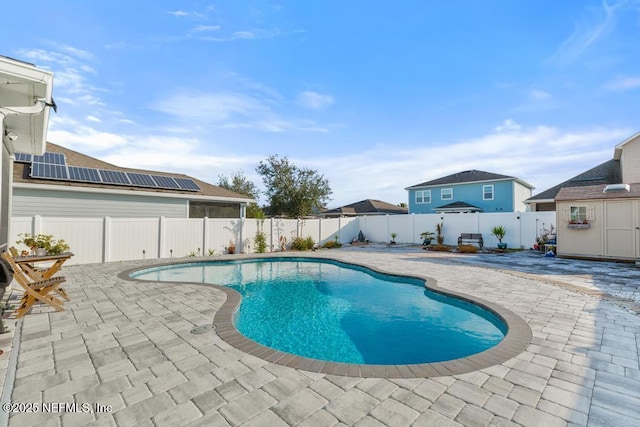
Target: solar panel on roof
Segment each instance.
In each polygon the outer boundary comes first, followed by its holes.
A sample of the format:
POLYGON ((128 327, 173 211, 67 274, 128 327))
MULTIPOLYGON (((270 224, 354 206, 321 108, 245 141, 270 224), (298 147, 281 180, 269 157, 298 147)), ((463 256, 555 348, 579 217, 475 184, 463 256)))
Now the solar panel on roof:
POLYGON ((147 187, 157 187, 157 184, 153 180, 150 175, 146 174, 134 173, 129 172, 127 175, 132 185, 147 187))
POLYGON ((174 179, 180 188, 183 189, 193 191, 198 191, 202 190, 199 187, 192 179, 180 178, 175 177, 174 179))
POLYGON ((158 187, 170 189, 176 189, 180 188, 176 182, 172 177, 153 175, 151 175, 151 178, 155 181, 158 186, 158 187))
POLYGON ((126 173, 118 171, 100 169, 99 172, 101 176, 104 183, 119 184, 125 185, 129 185, 131 183, 127 177, 126 173))
POLYGON ((31 177, 36 178, 56 179, 63 180, 67 180, 68 176, 67 167, 63 165, 50 164, 46 163, 33 162, 31 166, 31 177))
POLYGON ((16 162, 27 163, 31 163, 32 159, 32 155, 31 154, 19 153, 15 153, 15 160, 16 162))
POLYGON ((70 166, 68 167, 69 175, 69 179, 74 181, 91 182, 96 182, 98 183, 102 181, 97 169, 70 166))
POLYGON ((33 162, 45 163, 49 164, 62 165, 66 165, 66 160, 64 154, 60 153, 46 152, 42 156, 34 155, 33 158, 33 162))

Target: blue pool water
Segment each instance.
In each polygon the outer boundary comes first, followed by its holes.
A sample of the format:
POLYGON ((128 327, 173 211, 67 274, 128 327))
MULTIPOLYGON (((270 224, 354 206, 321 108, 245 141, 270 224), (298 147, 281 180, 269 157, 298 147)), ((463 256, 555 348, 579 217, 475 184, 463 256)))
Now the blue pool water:
POLYGON ((191 263, 143 270, 132 274, 134 278, 159 281, 212 283, 230 287, 239 292, 243 298, 235 320, 236 327, 242 334, 268 347, 305 357, 337 362, 375 364, 407 364, 437 362, 463 357, 483 351, 499 343, 505 337, 506 325, 492 313, 476 305, 424 289, 424 280, 380 274, 365 268, 328 260, 297 258, 272 258, 253 260, 191 263))

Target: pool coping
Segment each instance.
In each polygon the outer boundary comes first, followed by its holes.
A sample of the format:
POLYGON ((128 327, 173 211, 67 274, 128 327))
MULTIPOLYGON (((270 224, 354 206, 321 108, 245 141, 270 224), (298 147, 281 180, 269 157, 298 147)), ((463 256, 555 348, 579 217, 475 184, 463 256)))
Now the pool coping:
POLYGON ((272 363, 316 373, 364 378, 425 378, 468 373, 503 363, 523 352, 532 340, 532 330, 524 320, 510 310, 498 304, 473 296, 439 287, 435 278, 416 274, 404 274, 382 270, 363 262, 353 262, 322 256, 287 252, 283 253, 253 254, 241 254, 229 256, 182 258, 160 263, 155 263, 151 266, 140 266, 120 272, 117 277, 126 281, 150 283, 170 283, 213 287, 223 292, 227 299, 214 315, 213 323, 217 335, 224 341, 238 350, 272 363), (434 292, 448 296, 452 296, 477 305, 490 311, 503 321, 507 326, 507 332, 502 341, 490 349, 462 358, 439 362, 401 365, 380 365, 341 363, 308 358, 280 351, 263 345, 246 337, 237 330, 234 324, 234 316, 240 305, 242 298, 238 292, 228 287, 215 284, 198 282, 161 282, 134 278, 129 275, 140 270, 175 265, 205 262, 220 262, 237 260, 264 259, 267 258, 301 258, 332 261, 365 268, 381 274, 419 279, 425 281, 425 287, 434 292))

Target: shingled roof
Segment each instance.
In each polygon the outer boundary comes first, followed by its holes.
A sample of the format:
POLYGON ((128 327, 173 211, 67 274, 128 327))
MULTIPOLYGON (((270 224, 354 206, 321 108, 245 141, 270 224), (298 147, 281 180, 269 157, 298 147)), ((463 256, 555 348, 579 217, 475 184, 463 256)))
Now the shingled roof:
POLYGON ((14 173, 13 180, 15 184, 25 184, 51 185, 69 187, 91 188, 109 190, 129 190, 133 192, 183 194, 195 199, 210 198, 227 199, 237 201, 250 202, 254 200, 246 196, 208 183, 183 174, 144 170, 119 167, 50 142, 47 142, 46 152, 60 153, 65 154, 67 165, 89 168, 102 169, 125 172, 131 172, 189 179, 193 180, 201 190, 196 192, 179 189, 153 188, 122 185, 112 185, 101 183, 84 182, 34 178, 30 176, 31 165, 27 163, 14 163, 14 173))
POLYGON ((515 177, 483 171, 475 170, 467 170, 443 177, 408 187, 406 189, 453 184, 502 180, 515 180, 528 187, 533 188, 531 185, 515 177))
POLYGON ((407 214, 409 209, 378 200, 370 199, 360 201, 337 208, 325 211, 319 214, 322 216, 338 216, 342 215, 346 216, 361 215, 372 215, 395 214, 407 214))
POLYGON ((640 184, 629 184, 628 190, 611 191, 605 192, 606 185, 595 185, 575 187, 566 187, 561 189, 556 196, 556 201, 589 200, 595 199, 599 200, 606 199, 612 199, 631 198, 635 199, 640 198, 640 184))
POLYGON ((581 187, 614 184, 622 182, 622 174, 619 160, 609 160, 589 170, 571 178, 532 197, 524 202, 533 202, 543 200, 554 200, 562 188, 569 187, 581 187))

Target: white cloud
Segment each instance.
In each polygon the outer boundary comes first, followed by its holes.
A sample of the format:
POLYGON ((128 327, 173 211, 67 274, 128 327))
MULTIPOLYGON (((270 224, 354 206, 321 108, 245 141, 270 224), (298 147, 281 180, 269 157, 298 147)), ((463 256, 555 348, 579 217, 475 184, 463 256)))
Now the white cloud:
POLYGON ((86 117, 86 120, 92 122, 101 122, 101 120, 99 118, 92 115, 90 115, 86 117))
POLYGON ((612 91, 621 91, 632 90, 640 88, 640 76, 635 77, 622 77, 615 80, 605 85, 605 88, 612 91))
POLYGON ((268 132, 310 131, 319 132, 327 132, 326 127, 319 126, 308 120, 286 118, 273 109, 279 106, 277 100, 266 97, 234 92, 188 93, 183 91, 155 102, 151 107, 156 110, 172 116, 178 120, 196 122, 200 125, 228 129, 253 129, 268 132))
POLYGON ((281 35, 281 31, 277 29, 267 29, 255 28, 257 29, 238 30, 226 35, 214 36, 203 36, 199 38, 204 41, 219 42, 228 42, 238 40, 255 40, 273 38, 281 35))
POLYGON ((531 98, 534 100, 538 101, 542 101, 550 99, 552 96, 550 93, 542 90, 537 89, 533 89, 530 94, 531 98))
POLYGON ((332 96, 318 93, 313 91, 303 91, 298 94, 297 99, 297 104, 309 109, 319 110, 328 107, 334 103, 334 99, 332 96))
POLYGON ((175 10, 177 11, 168 11, 167 13, 174 16, 179 17, 186 17, 192 15, 188 12, 180 10, 175 10))
POLYGON ((218 31, 222 28, 221 27, 217 25, 214 26, 210 25, 200 25, 191 30, 192 33, 213 32, 218 31))
POLYGON ((498 126, 494 129, 498 132, 509 131, 516 131, 521 129, 521 126, 513 120, 511 119, 505 119, 502 124, 498 126))
POLYGON ((551 62, 560 65, 566 65, 572 63, 582 56, 590 49, 602 40, 615 31, 620 17, 627 19, 628 16, 635 15, 636 21, 640 11, 640 3, 636 0, 603 0, 598 7, 586 6, 586 14, 580 17, 581 20, 575 24, 572 32, 562 43, 554 55, 550 58, 551 62))

